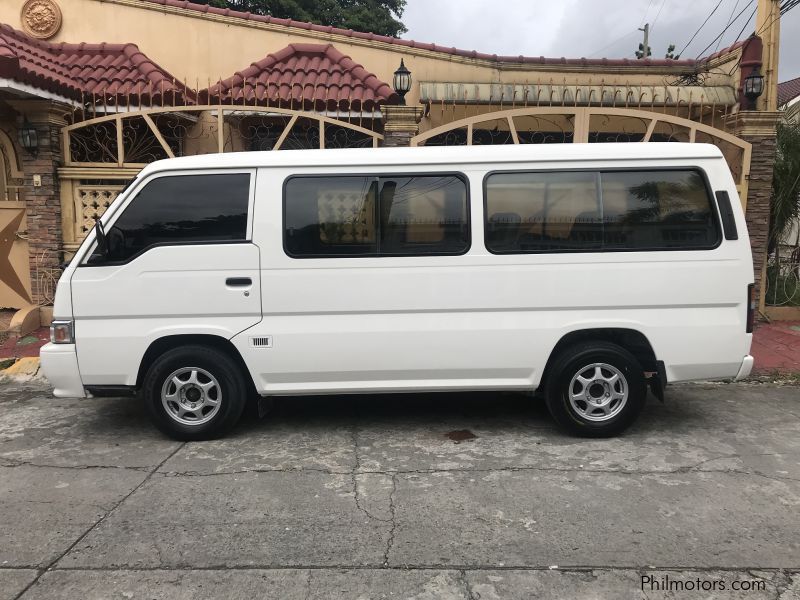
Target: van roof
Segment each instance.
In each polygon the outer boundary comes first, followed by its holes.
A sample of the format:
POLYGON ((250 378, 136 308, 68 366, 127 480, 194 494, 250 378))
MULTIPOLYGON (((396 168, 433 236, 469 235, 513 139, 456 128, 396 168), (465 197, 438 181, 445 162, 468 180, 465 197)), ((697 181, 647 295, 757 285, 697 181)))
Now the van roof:
POLYGON ((655 143, 609 143, 539 144, 468 146, 338 149, 236 152, 231 153, 199 155, 156 161, 146 167, 141 174, 164 170, 274 167, 353 167, 447 164, 509 163, 538 161, 547 162, 568 160, 573 161, 664 159, 681 159, 722 158, 722 152, 715 145, 696 143, 655 143))

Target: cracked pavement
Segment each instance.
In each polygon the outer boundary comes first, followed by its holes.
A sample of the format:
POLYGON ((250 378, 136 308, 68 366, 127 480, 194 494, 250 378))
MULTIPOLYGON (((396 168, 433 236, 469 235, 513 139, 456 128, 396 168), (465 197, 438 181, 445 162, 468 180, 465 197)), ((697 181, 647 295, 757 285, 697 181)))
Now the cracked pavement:
POLYGON ((170 441, 150 426, 137 399, 64 400, 52 398, 43 383, 3 384, 0 393, 0 598, 50 599, 163 598, 393 598, 486 600, 504 598, 800 598, 800 388, 791 386, 696 384, 670 387, 666 405, 651 399, 638 423, 624 436, 607 440, 575 439, 559 433, 539 402, 526 395, 494 393, 277 399, 275 410, 263 420, 247 419, 227 439, 186 444, 170 441), (667 592, 641 587, 642 576, 682 583, 700 581, 725 586, 725 591, 667 592), (749 582, 750 591, 731 591, 734 582, 749 582))

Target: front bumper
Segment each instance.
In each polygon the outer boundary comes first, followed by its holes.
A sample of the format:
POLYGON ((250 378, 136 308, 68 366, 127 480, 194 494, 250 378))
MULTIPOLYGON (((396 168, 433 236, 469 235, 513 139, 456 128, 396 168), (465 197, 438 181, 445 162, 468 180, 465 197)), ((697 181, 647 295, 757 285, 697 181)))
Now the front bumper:
POLYGON ((86 397, 78 366, 75 344, 58 344, 48 343, 40 349, 41 368, 46 378, 54 388, 53 394, 57 397, 71 397, 82 398, 86 397))
POLYGON ((735 378, 735 382, 741 380, 749 376, 751 372, 754 365, 754 359, 752 355, 748 355, 744 357, 738 373, 735 378))

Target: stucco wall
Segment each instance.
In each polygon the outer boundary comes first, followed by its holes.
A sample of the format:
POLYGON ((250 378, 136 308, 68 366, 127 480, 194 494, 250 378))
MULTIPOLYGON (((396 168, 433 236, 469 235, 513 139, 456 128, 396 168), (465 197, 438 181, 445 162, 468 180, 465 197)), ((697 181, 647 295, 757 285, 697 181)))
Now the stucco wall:
MULTIPOLYGON (((526 68, 506 67, 499 69, 493 63, 423 50, 396 46, 277 25, 245 21, 241 19, 209 15, 128 0, 55 0, 62 10, 63 22, 61 29, 50 41, 136 43, 146 55, 192 87, 206 87, 208 82, 227 77, 292 42, 311 43, 332 43, 387 83, 391 83, 393 73, 403 56, 416 81, 511 82, 593 83, 664 85, 666 79, 674 80, 680 72, 672 68, 657 72, 653 69, 608 67, 575 68, 547 67, 526 68)), ((0 21, 22 29, 20 13, 24 0, 1 0, 0 5, 0 21)), ((479 51, 492 52, 491 40, 485 40, 479 51)), ((415 88, 408 97, 409 102, 416 103, 419 97, 415 88)), ((706 80, 707 84, 716 85, 729 83, 727 76, 724 81, 706 80)), ((538 49, 532 44, 530 55, 536 55, 538 49)))

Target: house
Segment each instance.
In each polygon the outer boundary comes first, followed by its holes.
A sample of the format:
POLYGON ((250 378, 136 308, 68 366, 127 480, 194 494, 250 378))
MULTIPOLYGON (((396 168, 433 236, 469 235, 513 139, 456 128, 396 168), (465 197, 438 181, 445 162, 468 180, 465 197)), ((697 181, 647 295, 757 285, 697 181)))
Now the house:
POLYGON ((85 234, 131 176, 149 162, 164 157, 211 152, 369 146, 524 143, 706 142, 716 144, 726 157, 746 208, 758 281, 765 265, 777 102, 774 77, 778 0, 760 0, 755 35, 700 60, 550 58, 539 56, 504 56, 210 7, 181 0, 4 0, 0 5, 0 152, 2 156, 0 227, 0 306, 15 307, 50 303, 61 262, 70 257, 85 234))

